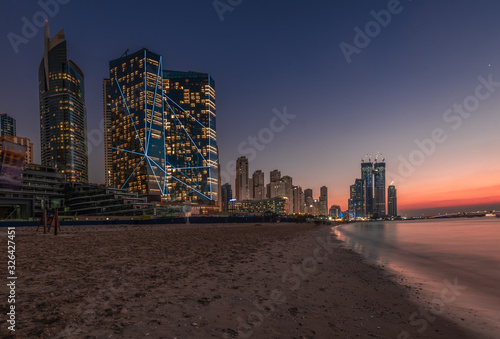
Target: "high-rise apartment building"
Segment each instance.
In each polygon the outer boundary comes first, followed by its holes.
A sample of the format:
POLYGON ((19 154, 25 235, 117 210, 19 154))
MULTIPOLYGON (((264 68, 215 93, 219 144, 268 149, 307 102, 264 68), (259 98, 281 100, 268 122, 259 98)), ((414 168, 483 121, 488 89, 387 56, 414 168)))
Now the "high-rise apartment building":
POLYGON ((354 218, 359 218, 366 217, 365 213, 366 209, 365 204, 365 197, 364 195, 366 191, 365 185, 365 181, 362 179, 356 179, 355 184, 350 186, 350 198, 348 202, 349 214, 354 218))
POLYGON ((236 164, 236 172, 235 187, 236 199, 240 201, 249 199, 248 189, 249 175, 248 158, 242 156, 237 159, 236 164))
POLYGON ((103 109, 104 117, 103 121, 104 135, 104 146, 105 168, 105 185, 109 187, 110 186, 114 186, 113 179, 113 163, 112 134, 112 130, 111 109, 112 105, 111 98, 111 86, 110 79, 103 79, 103 109))
POLYGON ((389 187, 388 185, 388 195, 387 193, 388 199, 388 215, 392 217, 396 217, 398 215, 397 208, 397 191, 394 185, 390 185, 389 187))
POLYGON ((375 162, 374 167, 374 213, 377 213, 379 217, 386 215, 386 198, 385 175, 385 164, 384 160, 375 162))
POLYGON ((260 170, 258 170, 253 173, 252 177, 253 189, 253 199, 256 200, 262 200, 266 198, 265 190, 264 177, 264 172, 260 170))
POLYGON ((149 201, 202 201, 217 202, 219 193, 219 172, 218 151, 216 136, 215 83, 209 74, 190 72, 163 71, 162 57, 146 49, 142 49, 137 52, 110 61, 110 86, 112 150, 112 167, 113 185, 121 188, 128 187, 131 192, 138 192, 140 196, 147 196, 149 201))
POLYGON ((221 209, 224 213, 225 212, 229 211, 230 202, 232 199, 232 193, 231 184, 227 183, 221 186, 221 209))
POLYGON ((64 30, 59 31, 54 37, 50 38, 48 25, 46 22, 44 37, 44 50, 38 73, 39 87, 40 122, 41 162, 43 166, 55 167, 62 173, 66 175, 68 182, 88 182, 86 119, 84 81, 84 75, 81 70, 72 60, 68 60, 64 30))
POLYGON ((315 215, 318 213, 317 212, 314 201, 313 194, 313 190, 311 189, 305 189, 304 192, 304 199, 305 204, 304 213, 309 214, 315 215))
POLYGON ((278 170, 274 170, 270 172, 270 182, 276 182, 281 180, 281 172, 278 170))
POLYGON ((373 164, 370 157, 366 163, 363 158, 361 165, 361 178, 364 182, 365 191, 364 192, 364 196, 365 200, 364 205, 365 207, 364 216, 369 217, 373 214, 374 207, 373 194, 373 164))
POLYGON ((341 213, 341 207, 338 205, 332 205, 329 210, 329 215, 335 218, 339 218, 341 213))
POLYGON ((3 113, 0 113, 0 137, 5 135, 12 136, 16 136, 16 120, 12 117, 7 114, 3 113))
POLYGON ((215 82, 211 75, 206 73, 165 70, 163 74, 164 106, 166 117, 167 168, 171 169, 168 176, 169 201, 186 200, 205 200, 218 201, 219 171, 219 158, 216 133, 216 103, 215 82))
POLYGON ((2 145, 4 141, 7 141, 18 145, 25 146, 26 148, 24 163, 27 164, 32 164, 33 162, 33 143, 29 140, 31 139, 15 136, 6 135, 0 137, 0 153, 2 149, 2 145))
POLYGON ((323 215, 327 216, 328 214, 328 190, 326 186, 322 186, 320 189, 320 194, 318 207, 319 211, 318 210, 319 215, 323 215))

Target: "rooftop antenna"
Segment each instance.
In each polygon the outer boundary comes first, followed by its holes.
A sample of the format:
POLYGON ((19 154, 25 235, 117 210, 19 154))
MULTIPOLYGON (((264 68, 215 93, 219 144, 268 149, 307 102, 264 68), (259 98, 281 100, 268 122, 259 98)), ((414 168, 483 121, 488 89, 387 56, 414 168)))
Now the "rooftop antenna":
POLYGON ((127 47, 127 50, 123 53, 121 57, 129 55, 128 54, 129 50, 127 47))

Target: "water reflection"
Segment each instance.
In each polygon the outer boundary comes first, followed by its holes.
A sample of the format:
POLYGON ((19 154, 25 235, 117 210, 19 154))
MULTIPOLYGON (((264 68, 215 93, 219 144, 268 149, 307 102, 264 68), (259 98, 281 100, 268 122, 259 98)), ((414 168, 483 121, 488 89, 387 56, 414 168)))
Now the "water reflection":
POLYGON ((395 247, 389 244, 397 239, 397 229, 394 224, 389 224, 382 222, 371 222, 369 223, 360 223, 353 227, 340 226, 333 229, 334 234, 341 240, 345 242, 346 246, 354 251, 363 255, 372 263, 387 264, 390 260, 391 254, 393 254, 395 247))
POLYGON ((485 318, 499 325, 500 321, 499 307, 500 303, 500 241, 500 220, 496 218, 488 220, 443 220, 408 222, 368 222, 343 225, 331 230, 341 240, 345 242, 345 246, 361 254, 373 263, 380 264, 407 277, 410 282, 423 283, 422 287, 432 293, 439 293, 445 279, 451 281, 455 279, 468 287, 466 291, 455 304, 468 309, 480 310, 485 318))

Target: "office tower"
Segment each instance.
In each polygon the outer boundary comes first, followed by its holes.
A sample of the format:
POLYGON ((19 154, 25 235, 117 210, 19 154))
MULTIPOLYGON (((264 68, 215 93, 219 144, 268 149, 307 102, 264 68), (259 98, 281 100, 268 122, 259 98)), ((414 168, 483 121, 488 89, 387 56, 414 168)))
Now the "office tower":
POLYGON ((7 114, 3 113, 4 114, 0 113, 0 137, 5 135, 12 136, 16 136, 16 120, 12 117, 7 114))
POLYGON ((365 185, 365 181, 362 179, 356 179, 355 184, 350 186, 350 198, 348 202, 349 208, 349 214, 354 218, 359 218, 366 217, 365 212, 366 211, 365 204, 365 197, 364 195, 366 191, 365 185))
POLYGON ((231 184, 227 183, 221 186, 221 209, 224 213, 225 212, 229 211, 229 206, 232 199, 232 193, 231 184))
POLYGON ((169 201, 184 200, 205 200, 218 201, 219 181, 219 158, 216 131, 216 101, 215 82, 211 75, 206 73, 166 70, 163 72, 164 106, 166 117, 165 122, 167 129, 166 141, 167 145, 167 167, 178 168, 169 172, 169 201))
POLYGON ((281 180, 281 172, 277 170, 274 170, 270 172, 270 182, 276 182, 281 180))
POLYGON ((146 49, 142 49, 137 52, 110 61, 110 84, 112 151, 112 172, 114 185, 120 188, 128 188, 151 201, 173 202, 190 200, 215 204, 218 200, 218 183, 219 179, 218 152, 216 141, 215 84, 210 75, 202 73, 167 71, 163 72, 162 57, 146 49))
POLYGON ((0 153, 2 150, 2 146, 4 141, 6 141, 19 145, 26 147, 24 163, 27 164, 32 164, 33 162, 33 143, 29 140, 31 139, 15 136, 6 135, 0 137, 0 153))
POLYGON ((362 160, 361 167, 361 178, 364 182, 365 191, 364 194, 365 200, 364 205, 365 207, 364 216, 369 217, 373 214, 374 207, 373 196, 373 164, 370 157, 368 157, 368 161, 365 162, 366 157, 362 160))
POLYGON ((258 170, 253 173, 252 177, 253 187, 253 198, 256 200, 261 200, 265 199, 265 193, 264 176, 264 172, 260 170, 258 170))
POLYGON ((57 33, 53 38, 49 38, 49 28, 46 22, 44 38, 44 51, 39 68, 38 78, 39 88, 41 159, 42 166, 57 167, 60 172, 66 175, 68 182, 88 182, 86 119, 84 81, 84 74, 72 60, 68 60, 64 29, 57 33))
POLYGON ((243 156, 237 159, 236 164, 236 174, 235 187, 236 199, 240 201, 243 200, 248 200, 248 184, 249 174, 248 159, 243 156))
POLYGON ((389 187, 388 185, 388 194, 387 192, 388 200, 388 215, 392 217, 396 217, 398 215, 397 212, 397 193, 396 189, 394 185, 390 185, 389 187))
POLYGON ((114 186, 112 169, 113 167, 112 132, 111 107, 112 107, 111 96, 111 88, 110 79, 103 79, 103 112, 104 117, 103 121, 104 135, 104 146, 105 168, 105 185, 109 187, 110 186, 114 186))
POLYGON ((329 215, 333 217, 334 218, 339 218, 341 213, 341 209, 339 205, 332 205, 329 210, 329 215))
POLYGON ((374 206, 374 213, 377 213, 379 217, 386 216, 386 203, 385 172, 385 163, 383 158, 380 162, 376 161, 374 165, 374 189, 375 193, 374 206))
POLYGON ((317 212, 321 215, 328 215, 328 195, 327 188, 326 186, 322 186, 320 189, 319 206, 318 204, 319 211, 317 212))

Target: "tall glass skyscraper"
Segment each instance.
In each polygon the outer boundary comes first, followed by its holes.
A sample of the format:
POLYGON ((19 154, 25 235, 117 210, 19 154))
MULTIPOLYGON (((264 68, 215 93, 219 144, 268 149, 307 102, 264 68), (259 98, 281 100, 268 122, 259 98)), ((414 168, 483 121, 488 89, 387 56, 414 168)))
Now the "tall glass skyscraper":
POLYGON ((235 198, 240 201, 244 200, 248 200, 249 196, 248 191, 249 187, 249 171, 248 158, 242 156, 237 159, 236 164, 235 192, 236 195, 235 198))
POLYGON ((16 120, 12 117, 7 114, 1 114, 0 112, 0 137, 5 136, 16 136, 16 120))
POLYGON ((364 195, 366 191, 365 182, 363 179, 356 179, 355 184, 350 186, 350 198, 348 201, 348 207, 349 213, 353 218, 357 218, 368 217, 365 214, 366 209, 365 206, 365 195, 364 195))
POLYGON ((166 124, 163 107, 162 57, 145 49, 143 49, 135 53, 118 58, 109 62, 110 74, 110 87, 112 138, 112 166, 113 182, 116 187, 123 188, 129 188, 131 192, 136 192, 141 196, 147 197, 149 201, 160 201, 166 190, 167 185, 165 169, 166 159, 165 132, 166 124))
POLYGON ((397 191, 394 185, 390 185, 388 188, 388 215, 392 217, 396 217, 398 215, 397 212, 397 191))
POLYGON ((366 217, 370 217, 374 212, 373 191, 373 164, 370 158, 366 163, 363 159, 361 166, 361 177, 364 182, 364 190, 365 188, 364 195, 365 201, 364 205, 365 209, 364 213, 366 217))
POLYGON ((112 148, 112 167, 113 185, 122 188, 128 187, 131 191, 147 197, 149 201, 160 201, 169 202, 190 200, 207 201, 218 201, 218 151, 216 139, 215 84, 210 75, 204 73, 163 71, 162 66, 162 57, 146 49, 110 61, 110 85, 108 89, 104 84, 104 92, 109 91, 111 130, 112 138, 111 145, 106 148, 112 148))
POLYGON ((377 212, 379 217, 386 215, 386 194, 385 181, 385 163, 383 159, 381 162, 374 162, 374 167, 375 199, 374 201, 375 203, 374 213, 377 212))
POLYGON ((64 29, 57 33, 54 37, 50 38, 48 24, 45 24, 44 51, 39 68, 39 94, 40 116, 41 162, 43 166, 55 167, 66 175, 68 181, 75 182, 88 182, 86 119, 84 84, 84 74, 75 63, 67 58, 67 50, 64 29))
POLYGON ((219 182, 218 173, 218 151, 216 133, 216 105, 215 82, 210 74, 194 72, 186 72, 167 70, 163 72, 164 105, 167 116, 167 132, 166 139, 169 147, 167 151, 170 167, 183 169, 171 171, 172 178, 169 182, 169 201, 182 200, 209 200, 218 201, 219 182), (186 186, 186 178, 189 178, 189 182, 186 186))

